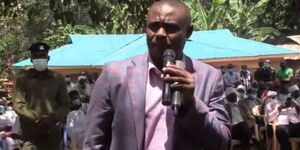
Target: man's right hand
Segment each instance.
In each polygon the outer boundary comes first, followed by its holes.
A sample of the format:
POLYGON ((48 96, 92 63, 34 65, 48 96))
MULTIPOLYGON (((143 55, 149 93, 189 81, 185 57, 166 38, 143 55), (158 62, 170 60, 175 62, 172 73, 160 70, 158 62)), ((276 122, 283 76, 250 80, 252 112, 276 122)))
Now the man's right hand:
POLYGON ((283 104, 278 107, 278 111, 281 112, 282 108, 283 109, 288 107, 284 104, 283 104))
POLYGON ((48 128, 54 125, 55 124, 55 120, 53 116, 51 115, 47 116, 42 116, 42 118, 37 121, 37 124, 44 127, 48 128))

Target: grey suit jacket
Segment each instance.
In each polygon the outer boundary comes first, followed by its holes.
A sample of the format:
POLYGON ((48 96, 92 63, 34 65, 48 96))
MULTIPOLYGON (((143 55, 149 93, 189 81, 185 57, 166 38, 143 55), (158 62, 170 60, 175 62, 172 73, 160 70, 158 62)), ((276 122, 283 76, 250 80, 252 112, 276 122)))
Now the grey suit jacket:
MULTIPOLYGON (((148 57, 148 53, 134 57, 131 59, 122 61, 112 62, 105 64, 101 75, 97 80, 90 102, 90 106, 87 113, 88 118, 87 127, 84 144, 84 150, 144 150, 145 107, 145 103, 148 57)), ((201 149, 214 150, 226 150, 230 139, 230 124, 228 115, 224 107, 224 87, 221 72, 210 66, 199 61, 186 57, 186 69, 194 75, 195 81, 195 89, 194 96, 196 101, 195 106, 184 112, 184 114, 175 119, 173 138, 173 150, 197 150, 201 149)))

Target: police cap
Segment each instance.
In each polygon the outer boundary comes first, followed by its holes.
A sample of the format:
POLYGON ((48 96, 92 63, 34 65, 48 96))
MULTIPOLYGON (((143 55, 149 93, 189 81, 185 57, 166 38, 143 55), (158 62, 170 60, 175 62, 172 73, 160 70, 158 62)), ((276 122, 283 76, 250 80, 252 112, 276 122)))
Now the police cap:
POLYGON ((33 43, 29 48, 28 50, 32 53, 37 52, 44 52, 48 53, 48 52, 50 48, 48 44, 41 42, 36 42, 38 43, 33 43))

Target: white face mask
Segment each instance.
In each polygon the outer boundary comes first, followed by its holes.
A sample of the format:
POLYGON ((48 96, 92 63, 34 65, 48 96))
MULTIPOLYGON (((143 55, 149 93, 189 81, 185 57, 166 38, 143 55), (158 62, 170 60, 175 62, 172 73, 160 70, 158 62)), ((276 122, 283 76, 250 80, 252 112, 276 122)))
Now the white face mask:
POLYGON ((48 59, 33 59, 32 61, 34 69, 38 71, 43 71, 47 69, 48 65, 48 59))

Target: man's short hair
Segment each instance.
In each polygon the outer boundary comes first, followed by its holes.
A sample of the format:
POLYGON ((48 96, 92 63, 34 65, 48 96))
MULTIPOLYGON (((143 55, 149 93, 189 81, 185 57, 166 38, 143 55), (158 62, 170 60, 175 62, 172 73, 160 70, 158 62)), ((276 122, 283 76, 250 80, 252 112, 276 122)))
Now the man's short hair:
POLYGON ((151 6, 149 10, 150 12, 151 8, 158 6, 162 6, 161 5, 167 4, 171 6, 179 8, 183 8, 184 9, 186 13, 186 17, 188 25, 191 24, 191 16, 189 7, 184 3, 178 0, 159 0, 161 1, 154 2, 151 6))

